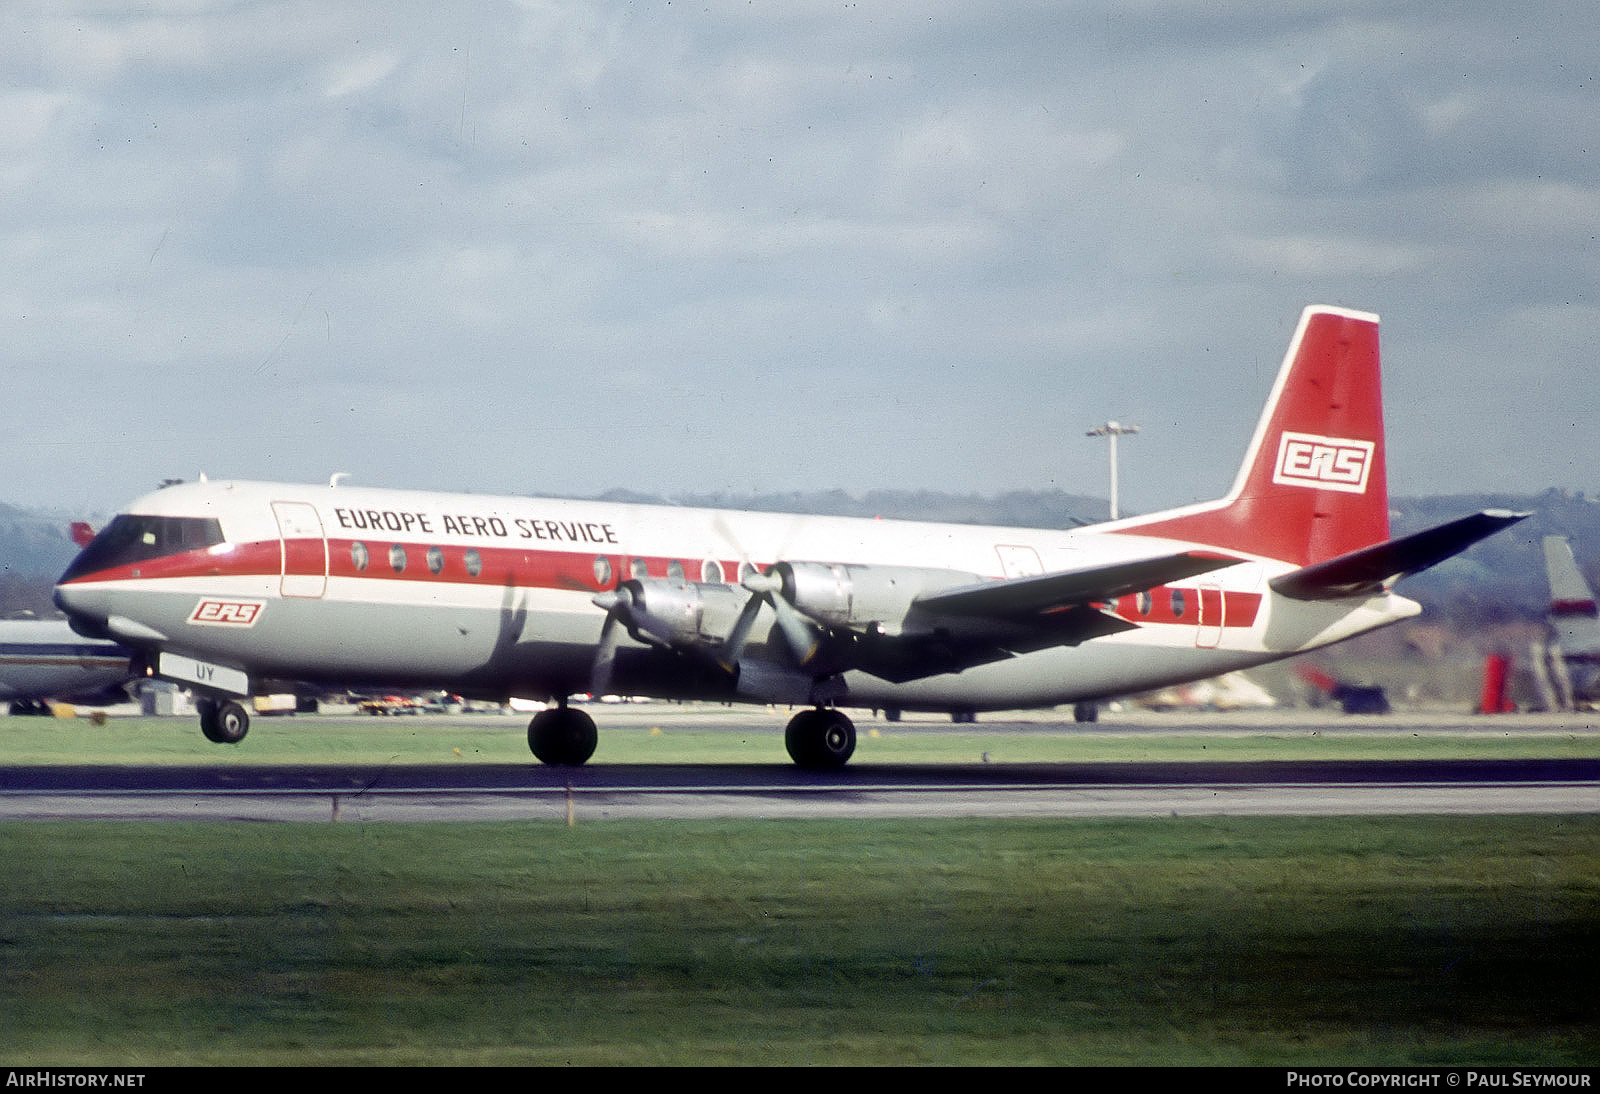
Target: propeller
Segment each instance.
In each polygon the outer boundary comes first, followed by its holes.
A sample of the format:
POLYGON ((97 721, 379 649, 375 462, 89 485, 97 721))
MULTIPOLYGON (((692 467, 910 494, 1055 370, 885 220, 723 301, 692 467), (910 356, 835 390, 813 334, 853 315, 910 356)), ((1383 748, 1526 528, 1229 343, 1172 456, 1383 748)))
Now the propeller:
MULTIPOLYGON (((715 530, 734 551, 740 560, 740 585, 752 594, 724 643, 718 661, 726 671, 733 671, 741 656, 763 606, 769 606, 774 613, 778 628, 790 650, 797 667, 805 668, 820 649, 822 636, 799 612, 785 594, 785 565, 780 561, 763 572, 752 561, 742 542, 720 512, 712 517, 715 530)), ((773 554, 781 559, 804 527, 803 519, 793 519, 773 554)))
POLYGON ((797 666, 803 668, 814 658, 821 644, 821 637, 785 595, 784 565, 780 563, 766 571, 747 574, 741 584, 751 595, 724 644, 719 662, 730 672, 741 656, 750 633, 763 606, 770 607, 774 613, 778 628, 788 646, 797 666))
POLYGON ((608 694, 613 674, 616 654, 623 632, 632 628, 631 613, 634 601, 631 592, 625 584, 612 591, 601 593, 592 598, 592 602, 603 609, 606 613, 595 655, 590 672, 589 693, 596 697, 608 694))

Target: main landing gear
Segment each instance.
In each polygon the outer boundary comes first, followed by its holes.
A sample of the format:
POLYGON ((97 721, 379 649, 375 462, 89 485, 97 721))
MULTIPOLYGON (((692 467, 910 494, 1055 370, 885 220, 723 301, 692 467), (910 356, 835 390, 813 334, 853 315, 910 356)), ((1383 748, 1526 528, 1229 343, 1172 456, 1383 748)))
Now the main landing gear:
POLYGON ((199 714, 202 733, 209 740, 215 743, 231 744, 240 742, 248 732, 250 721, 248 712, 240 703, 230 700, 219 700, 207 698, 196 699, 196 707, 199 714))
POLYGON ((587 761, 594 753, 597 743, 597 729, 594 721, 586 712, 569 707, 563 698, 557 707, 541 711, 533 717, 528 730, 529 746, 535 756, 543 763, 556 766, 578 766, 587 761))
MULTIPOLYGON (((856 732, 853 722, 840 711, 828 707, 802 710, 793 717, 786 728, 785 743, 790 756, 798 766, 811 770, 836 770, 845 766, 855 750, 856 732)), ((584 711, 570 707, 564 702, 536 714, 529 724, 528 738, 531 751, 543 763, 554 766, 579 766, 594 754, 597 742, 595 721, 584 711)))
POLYGON ((840 711, 830 708, 817 708, 802 711, 793 717, 786 728, 785 743, 790 756, 798 766, 811 770, 836 770, 842 768, 852 756, 856 743, 856 732, 853 722, 840 711))

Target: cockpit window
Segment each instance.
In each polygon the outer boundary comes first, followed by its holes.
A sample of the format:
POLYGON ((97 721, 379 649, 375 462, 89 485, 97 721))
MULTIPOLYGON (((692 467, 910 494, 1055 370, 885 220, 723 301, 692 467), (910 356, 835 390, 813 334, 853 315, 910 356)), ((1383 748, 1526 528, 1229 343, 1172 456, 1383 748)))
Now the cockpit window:
POLYGON ((219 521, 213 518, 193 518, 124 514, 118 516, 83 549, 60 580, 69 581, 75 577, 224 543, 219 521))

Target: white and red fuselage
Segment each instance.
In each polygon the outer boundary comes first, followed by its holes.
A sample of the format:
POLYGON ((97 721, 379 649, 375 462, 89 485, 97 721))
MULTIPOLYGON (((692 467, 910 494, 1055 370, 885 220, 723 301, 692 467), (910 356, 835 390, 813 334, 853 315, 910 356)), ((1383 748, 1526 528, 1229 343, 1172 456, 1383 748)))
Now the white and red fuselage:
MULTIPOLYGON (((63 604, 105 621, 121 640, 242 668, 254 676, 440 688, 487 697, 547 698, 586 692, 605 616, 593 599, 627 579, 650 577, 735 586, 748 563, 762 569, 787 558, 844 561, 863 567, 917 567, 999 580, 1146 557, 1191 546, 1087 529, 1070 532, 719 511, 547 499, 540 500, 247 482, 211 482, 170 486, 129 507, 139 517, 217 521, 219 542, 102 570, 62 586, 63 604)), ((1235 669, 1339 639, 1412 613, 1409 603, 1386 592, 1358 609, 1275 605, 1264 582, 1294 566, 1244 558, 1239 566, 1113 599, 1108 608, 1138 628, 1073 647, 1049 649, 956 673, 899 683, 848 673, 842 705, 965 710, 1029 707, 1118 694, 1235 669)), ((621 651, 612 691, 633 695, 737 697, 736 680, 710 694, 681 666, 648 645, 621 651)), ((779 638, 767 628, 744 652, 757 659, 779 638)), ((748 699, 794 701, 788 690, 748 699)), ((771 660, 786 670, 789 651, 778 650, 771 660)))
POLYGON ((629 695, 963 712, 1044 706, 1116 696, 1277 660, 1398 621, 1419 609, 1389 589, 1393 576, 1417 568, 1410 553, 1381 581, 1368 576, 1389 538, 1375 316, 1323 307, 1306 311, 1233 490, 1220 502, 1080 529, 1040 530, 366 488, 216 481, 173 485, 135 501, 91 543, 59 583, 56 598, 82 629, 142 650, 163 673, 199 686, 189 662, 220 671, 214 691, 241 694, 267 678, 451 690, 474 697, 560 699, 596 689, 629 695))

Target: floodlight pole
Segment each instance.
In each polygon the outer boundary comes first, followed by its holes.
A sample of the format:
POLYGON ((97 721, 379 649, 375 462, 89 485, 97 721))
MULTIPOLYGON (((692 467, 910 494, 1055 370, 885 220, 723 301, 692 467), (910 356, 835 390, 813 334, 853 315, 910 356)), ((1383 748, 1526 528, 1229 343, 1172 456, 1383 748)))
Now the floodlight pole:
POLYGON ((1119 516, 1117 438, 1122 435, 1131 435, 1139 432, 1139 426, 1125 425, 1115 421, 1109 421, 1088 431, 1087 436, 1094 437, 1107 437, 1109 444, 1110 487, 1110 518, 1115 521, 1119 516))

